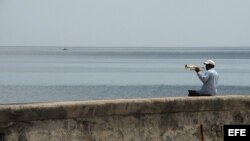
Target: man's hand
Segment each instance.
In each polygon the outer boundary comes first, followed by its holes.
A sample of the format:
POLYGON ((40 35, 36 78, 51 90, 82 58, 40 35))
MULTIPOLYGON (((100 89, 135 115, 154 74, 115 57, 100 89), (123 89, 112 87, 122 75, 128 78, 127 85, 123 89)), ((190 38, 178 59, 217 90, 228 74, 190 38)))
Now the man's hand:
POLYGON ((201 71, 199 67, 196 67, 195 70, 197 73, 201 71))

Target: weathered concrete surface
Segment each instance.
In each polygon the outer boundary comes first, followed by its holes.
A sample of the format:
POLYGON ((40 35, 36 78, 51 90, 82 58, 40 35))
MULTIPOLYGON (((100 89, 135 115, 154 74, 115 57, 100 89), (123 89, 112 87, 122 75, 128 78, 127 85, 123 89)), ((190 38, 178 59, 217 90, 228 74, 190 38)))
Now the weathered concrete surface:
POLYGON ((104 101, 82 101, 66 102, 44 103, 5 105, 0 105, 0 133, 5 132, 5 141, 200 141, 203 134, 205 141, 223 141, 223 125, 228 124, 250 124, 250 96, 215 96, 213 97, 169 97, 153 99, 116 100, 104 101), (202 126, 203 132, 200 131, 202 126))

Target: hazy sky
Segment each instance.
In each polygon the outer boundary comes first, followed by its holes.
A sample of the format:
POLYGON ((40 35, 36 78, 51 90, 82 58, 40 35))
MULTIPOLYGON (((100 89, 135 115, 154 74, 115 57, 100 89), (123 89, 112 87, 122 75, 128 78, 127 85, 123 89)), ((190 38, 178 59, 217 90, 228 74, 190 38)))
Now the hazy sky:
POLYGON ((41 46, 165 46, 169 47, 176 46, 250 46, 250 0, 0 0, 0 46, 34 46, 32 45, 41 46))

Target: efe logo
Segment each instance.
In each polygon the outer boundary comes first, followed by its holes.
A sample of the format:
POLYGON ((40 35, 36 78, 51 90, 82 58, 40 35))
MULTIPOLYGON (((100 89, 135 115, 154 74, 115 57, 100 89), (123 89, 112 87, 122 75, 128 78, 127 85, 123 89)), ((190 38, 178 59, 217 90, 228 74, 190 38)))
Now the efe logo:
POLYGON ((246 129, 228 129, 228 136, 246 136, 246 129))
POLYGON ((224 141, 238 140, 241 141, 250 141, 250 125, 224 125, 224 141))

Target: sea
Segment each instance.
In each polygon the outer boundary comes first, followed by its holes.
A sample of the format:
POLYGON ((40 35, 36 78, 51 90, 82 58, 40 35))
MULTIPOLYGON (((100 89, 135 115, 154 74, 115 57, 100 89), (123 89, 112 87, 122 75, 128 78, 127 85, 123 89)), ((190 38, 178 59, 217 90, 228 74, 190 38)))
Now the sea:
POLYGON ((146 98, 181 97, 186 97, 189 89, 197 90, 201 88, 202 83, 198 78, 195 72, 185 69, 185 64, 193 64, 204 67, 203 62, 209 59, 213 59, 216 64, 215 68, 219 75, 218 95, 250 95, 250 47, 85 47, 25 46, 2 46, 0 49, 0 104, 30 103, 43 102, 71 101, 105 100, 146 98))

